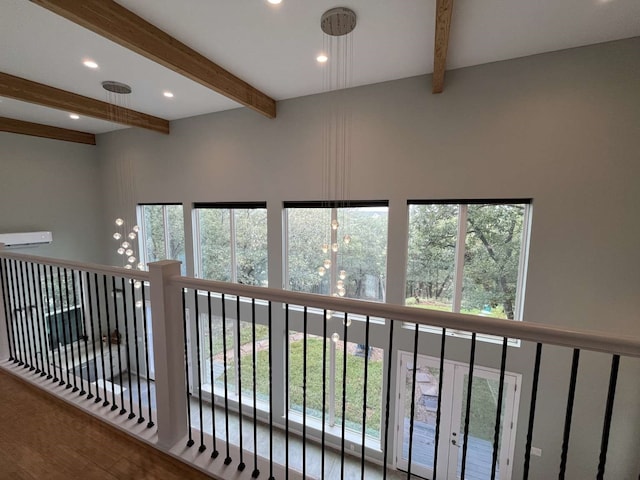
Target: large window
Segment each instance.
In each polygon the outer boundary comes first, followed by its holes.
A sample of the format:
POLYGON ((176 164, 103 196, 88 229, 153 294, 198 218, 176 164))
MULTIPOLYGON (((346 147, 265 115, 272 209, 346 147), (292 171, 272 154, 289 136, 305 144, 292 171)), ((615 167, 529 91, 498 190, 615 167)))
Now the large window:
POLYGON ((520 320, 522 312, 523 285, 525 272, 530 202, 526 200, 443 202, 409 201, 409 239, 406 292, 406 304, 418 307, 520 320))
POLYGON ((194 205, 194 228, 197 247, 195 251, 197 273, 201 278, 260 286, 268 286, 267 214, 266 203, 210 204, 198 203, 194 205))
POLYGON ((182 261, 181 269, 182 275, 186 274, 183 208, 181 204, 143 204, 138 207, 139 224, 142 229, 140 237, 140 255, 145 266, 150 262, 168 259, 182 261))
POLYGON ((348 206, 329 206, 325 203, 285 203, 287 216, 287 280, 289 289, 297 291, 326 294, 377 301, 385 301, 388 209, 386 202, 366 203, 353 203, 348 206))

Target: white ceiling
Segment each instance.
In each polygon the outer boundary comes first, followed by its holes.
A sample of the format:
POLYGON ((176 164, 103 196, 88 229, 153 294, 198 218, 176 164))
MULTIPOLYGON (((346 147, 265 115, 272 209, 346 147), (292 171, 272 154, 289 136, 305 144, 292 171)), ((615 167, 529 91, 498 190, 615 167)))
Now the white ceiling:
MULTIPOLYGON (((276 7, 264 0, 118 0, 124 6, 277 100, 322 92, 322 67, 314 60, 322 48, 322 33, 319 26, 321 13, 337 5, 335 0, 284 0, 276 7)), ((0 71, 102 100, 108 99, 100 84, 104 80, 116 80, 133 86, 128 108, 170 120, 240 107, 236 103, 26 0, 0 0, 0 71), (81 64, 89 57, 101 66, 96 70, 90 70, 81 64), (162 96, 163 90, 171 90, 176 96, 170 100, 162 96)), ((447 68, 458 68, 640 35, 640 0, 455 0, 447 68)), ((338 5, 352 8, 358 16, 358 24, 353 34, 354 53, 353 86, 413 76, 432 72, 435 0, 343 0, 338 5)), ((67 113, 0 97, 0 116, 99 133, 123 127, 112 123, 93 119, 70 120, 67 113)))

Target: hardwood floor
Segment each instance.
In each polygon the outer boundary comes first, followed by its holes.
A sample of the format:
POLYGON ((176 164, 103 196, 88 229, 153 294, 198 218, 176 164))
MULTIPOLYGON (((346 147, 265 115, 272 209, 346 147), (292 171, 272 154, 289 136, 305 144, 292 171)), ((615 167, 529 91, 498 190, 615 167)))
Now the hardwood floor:
POLYGON ((0 370, 0 480, 14 480, 123 479, 201 480, 209 477, 135 440, 55 398, 23 382, 7 372, 0 370))

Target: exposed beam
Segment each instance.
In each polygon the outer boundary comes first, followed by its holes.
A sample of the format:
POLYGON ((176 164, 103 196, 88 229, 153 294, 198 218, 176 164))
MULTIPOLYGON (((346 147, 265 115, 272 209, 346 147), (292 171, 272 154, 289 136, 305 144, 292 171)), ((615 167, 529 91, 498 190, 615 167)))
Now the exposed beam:
POLYGON ((453 0, 436 0, 436 16, 434 51, 434 68, 432 82, 432 93, 442 93, 444 86, 444 79, 446 67, 446 61, 449 39, 453 5, 453 0))
POLYGON ((0 117, 0 132, 7 132, 60 140, 92 145, 96 145, 95 135, 90 133, 40 124, 2 117, 0 117))
POLYGON ((35 3, 114 42, 197 82, 270 118, 276 117, 276 106, 274 100, 181 42, 112 0, 30 0, 35 3))
POLYGON ((169 133, 169 122, 163 119, 98 100, 0 72, 0 95, 31 103, 88 116, 117 123, 144 128, 167 134, 169 133))

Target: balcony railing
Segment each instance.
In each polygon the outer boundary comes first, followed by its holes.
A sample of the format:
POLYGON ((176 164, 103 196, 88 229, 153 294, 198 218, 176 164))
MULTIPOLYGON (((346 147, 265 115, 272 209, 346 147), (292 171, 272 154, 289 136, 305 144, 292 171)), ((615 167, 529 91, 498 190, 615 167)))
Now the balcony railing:
POLYGON ((151 264, 147 272, 29 256, 0 250, 0 366, 217 478, 410 478, 412 474, 428 478, 606 478, 637 478, 637 427, 625 422, 625 415, 638 419, 640 339, 569 330, 548 326, 181 277, 178 262, 166 261, 151 264))

